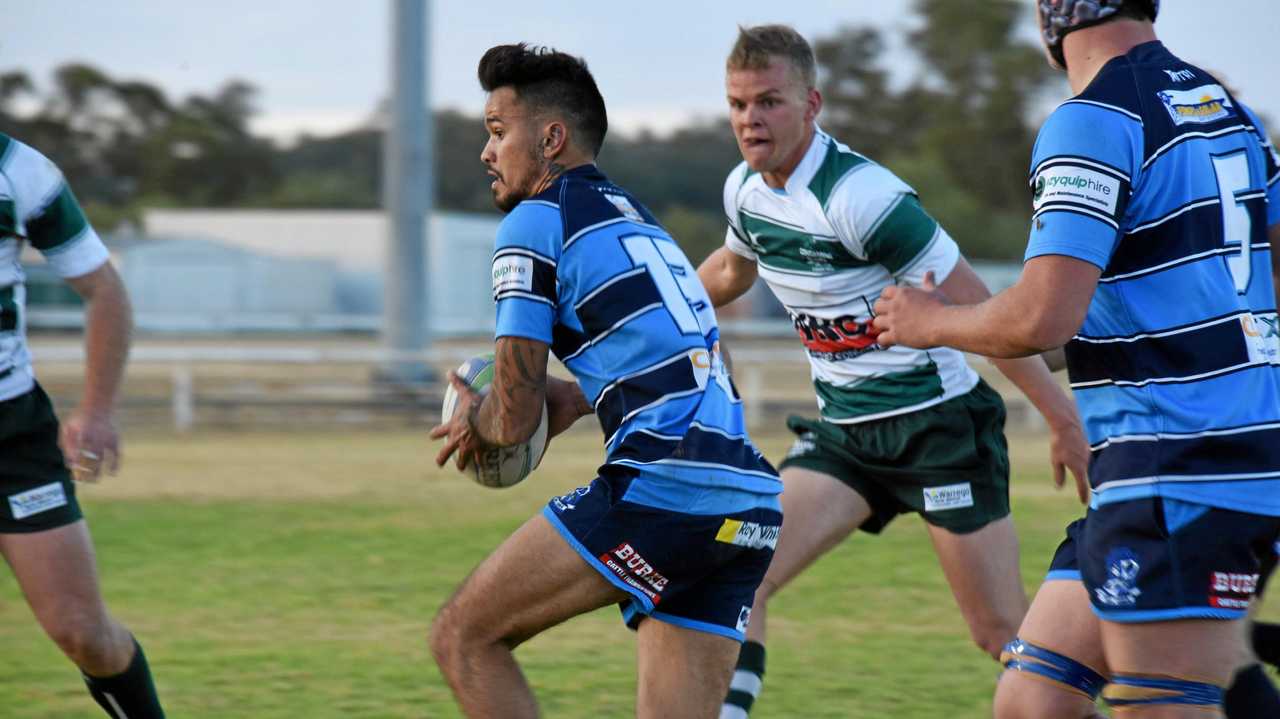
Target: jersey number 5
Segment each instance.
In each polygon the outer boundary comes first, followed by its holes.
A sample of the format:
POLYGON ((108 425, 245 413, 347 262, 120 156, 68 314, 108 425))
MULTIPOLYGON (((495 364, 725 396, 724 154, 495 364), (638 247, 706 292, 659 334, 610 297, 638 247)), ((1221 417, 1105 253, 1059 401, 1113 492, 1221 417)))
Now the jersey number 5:
POLYGON ((1227 255, 1226 260, 1234 280, 1237 293, 1243 294, 1247 291, 1251 277, 1251 262, 1252 220, 1246 208, 1236 194, 1250 190, 1248 157, 1243 151, 1235 154, 1223 156, 1214 156, 1212 160, 1217 180, 1223 220, 1223 236, 1227 247, 1237 243, 1241 246, 1239 255, 1227 255))

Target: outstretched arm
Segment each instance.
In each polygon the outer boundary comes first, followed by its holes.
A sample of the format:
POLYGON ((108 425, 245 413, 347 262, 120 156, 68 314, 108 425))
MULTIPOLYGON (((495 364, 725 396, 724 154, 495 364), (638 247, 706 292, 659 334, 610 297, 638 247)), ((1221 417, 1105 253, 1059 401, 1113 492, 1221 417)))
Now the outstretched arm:
POLYGON ((896 286, 886 288, 875 306, 875 326, 880 332, 876 340, 883 346, 899 345, 921 348, 946 346, 989 357, 1025 357, 1064 345, 1082 325, 1101 272, 1098 265, 1063 255, 1041 255, 1028 260, 1017 283, 987 300, 971 305, 952 304, 946 297, 920 289, 896 286))
MULTIPOLYGON (((1023 392, 1044 418, 1051 432, 1050 458, 1055 486, 1063 487, 1068 471, 1074 478, 1079 499, 1087 503, 1089 488, 1087 477, 1089 450, 1074 403, 1054 380, 1044 360, 1037 356, 1018 358, 989 358, 990 362, 1023 392)), ((972 305, 989 300, 991 296, 986 286, 964 259, 960 258, 944 283, 938 288, 946 298, 959 304, 972 305)))
POLYGON ((114 408, 129 350, 132 327, 132 310, 125 287, 114 267, 108 262, 90 272, 66 281, 85 301, 85 384, 80 404, 62 424, 60 442, 66 463, 77 480, 96 481, 104 467, 113 475, 118 469, 120 453, 119 438, 114 423, 114 408))

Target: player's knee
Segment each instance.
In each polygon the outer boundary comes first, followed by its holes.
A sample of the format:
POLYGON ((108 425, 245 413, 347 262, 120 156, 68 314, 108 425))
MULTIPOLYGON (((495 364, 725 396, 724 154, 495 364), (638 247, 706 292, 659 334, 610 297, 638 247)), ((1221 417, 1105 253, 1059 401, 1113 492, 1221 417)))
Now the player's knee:
POLYGON ((1006 673, 1000 682, 995 699, 993 715, 995 719, 1091 719, 1098 716, 1093 703, 1078 694, 1016 674, 1006 673))
POLYGON ((46 628, 50 637, 63 653, 79 667, 95 667, 111 656, 114 649, 112 638, 112 628, 108 619, 95 614, 70 611, 61 614, 48 623, 46 628))
POLYGON ((990 621, 974 623, 970 628, 971 638, 977 646, 995 660, 1000 661, 1002 653, 1007 645, 1016 637, 1018 626, 1012 622, 1008 622, 993 617, 990 621))
POLYGON ((465 640, 465 620, 460 611, 454 605, 452 601, 440 608, 433 620, 428 633, 428 645, 433 656, 442 669, 447 669, 464 650, 465 640))

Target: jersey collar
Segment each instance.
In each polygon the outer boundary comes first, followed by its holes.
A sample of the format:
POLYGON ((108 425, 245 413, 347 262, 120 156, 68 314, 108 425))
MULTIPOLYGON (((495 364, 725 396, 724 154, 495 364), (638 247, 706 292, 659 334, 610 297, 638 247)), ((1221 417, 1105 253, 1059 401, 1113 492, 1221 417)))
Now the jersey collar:
POLYGON ((809 147, 799 163, 789 177, 783 188, 788 195, 793 195, 807 187, 822 164, 831 138, 815 123, 814 128, 815 132, 809 147))

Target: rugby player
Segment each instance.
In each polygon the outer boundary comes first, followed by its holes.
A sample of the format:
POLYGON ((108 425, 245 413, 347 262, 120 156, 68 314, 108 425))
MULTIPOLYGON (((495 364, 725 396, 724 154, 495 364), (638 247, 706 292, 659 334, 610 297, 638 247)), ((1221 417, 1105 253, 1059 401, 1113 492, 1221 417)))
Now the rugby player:
MULTIPOLYGON (((978 305, 910 287, 887 289, 875 307, 881 343, 923 348, 948 345, 991 356, 1018 357, 1065 343, 1068 370, 1091 444, 1092 499, 1086 517, 1071 525, 1015 642, 1009 647, 996 701, 998 717, 1094 717, 1097 692, 1116 710, 1135 717, 1222 717, 1225 690, 1245 659, 1244 620, 1280 530, 1280 386, 1274 246, 1280 239, 1280 163, 1257 117, 1210 74, 1174 56, 1154 34, 1157 0, 1040 0, 1037 10, 1051 63, 1065 70, 1074 95, 1047 118, 1033 151, 1031 174, 1034 211, 1024 270, 1015 286, 978 305)), ((1225 703, 1234 716, 1280 716, 1273 690, 1256 664, 1238 675, 1225 703)))
POLYGON ((144 651, 127 628, 109 614, 100 591, 93 544, 71 480, 96 481, 104 471, 114 474, 119 462, 119 440, 113 418, 114 406, 128 352, 132 318, 128 297, 104 245, 87 220, 59 169, 36 149, 0 133, 0 496, 0 548, 39 624, 80 671, 91 695, 111 718, 149 719, 163 716, 144 651), (60 427, 49 399, 35 379, 25 335, 25 280, 19 258, 24 242, 41 252, 54 272, 85 300, 86 364, 84 390, 78 407, 60 427))
POLYGON ((493 47, 480 60, 478 75, 487 96, 484 119, 489 138, 480 157, 491 176, 495 204, 507 214, 498 231, 492 270, 497 311, 495 380, 483 399, 452 375, 460 399, 454 418, 430 434, 448 438, 436 461, 442 465, 453 454, 462 469, 481 447, 516 445, 533 435, 546 400, 552 436, 582 416, 595 413, 605 436, 605 461, 591 484, 552 500, 477 567, 439 612, 433 624, 429 646, 466 716, 512 719, 537 716, 536 702, 511 653, 517 645, 565 619, 615 603, 638 637, 638 717, 715 717, 748 624, 753 595, 769 563, 781 523, 780 480, 746 435, 741 405, 718 352, 718 331, 710 302, 683 252, 640 201, 610 181, 594 163, 608 128, 605 104, 584 61, 563 53, 519 44, 493 47), (575 382, 549 379, 546 372, 548 353, 553 352, 575 376, 575 382))
MULTIPOLYGON (((744 160, 725 182, 724 203, 729 225, 724 245, 700 265, 699 276, 717 308, 745 293, 760 275, 789 312, 807 352, 821 416, 817 419, 790 418, 787 426, 799 436, 781 466, 784 510, 789 515, 776 555, 755 598, 752 621, 722 718, 745 717, 760 689, 764 669, 765 609, 771 596, 856 529, 878 534, 898 513, 918 513, 924 518, 944 573, 976 644, 994 658, 1014 635, 1028 605, 1020 577, 1016 533, 1009 515, 1007 446, 1003 433, 1005 410, 1000 397, 976 375, 959 351, 888 348, 878 343, 870 309, 884 287, 938 283, 950 295, 978 302, 990 295, 943 228, 925 210, 913 190, 885 168, 836 141, 814 123, 823 101, 815 85, 815 60, 809 44, 791 27, 769 25, 742 29, 727 61, 726 87, 732 127, 744 160)), ((994 361, 997 367, 1023 390, 1044 416, 1052 433, 1051 460, 1059 487, 1071 472, 1084 501, 1087 448, 1074 406, 1039 358, 994 361)))

